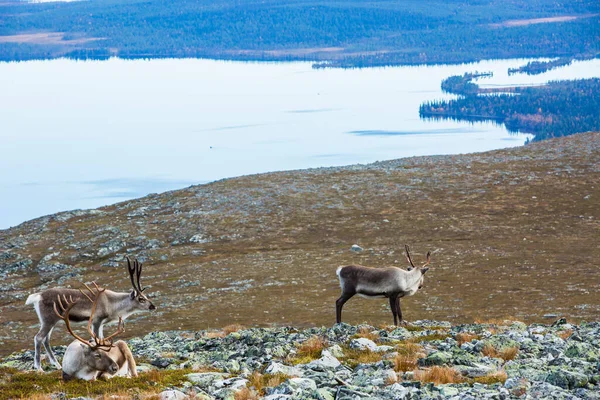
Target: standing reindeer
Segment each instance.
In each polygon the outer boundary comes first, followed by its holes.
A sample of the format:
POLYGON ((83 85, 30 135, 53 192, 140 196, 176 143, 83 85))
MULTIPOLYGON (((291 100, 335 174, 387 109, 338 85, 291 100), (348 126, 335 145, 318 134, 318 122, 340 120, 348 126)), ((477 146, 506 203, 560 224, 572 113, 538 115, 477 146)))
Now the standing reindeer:
POLYGON ((430 252, 427 253, 426 262, 423 266, 417 268, 413 263, 409 251, 409 246, 405 245, 407 260, 411 266, 408 271, 397 267, 379 268, 373 268, 356 265, 341 266, 336 271, 342 291, 340 298, 336 302, 336 322, 340 324, 343 305, 352 297, 357 294, 363 297, 372 298, 384 297, 389 299, 395 326, 403 322, 400 304, 400 298, 413 295, 423 287, 424 275, 430 267, 426 267, 430 262, 430 252))
POLYGON ((137 378, 136 364, 130 349, 124 341, 120 340, 115 343, 111 339, 124 331, 123 320, 120 316, 116 332, 105 338, 99 338, 92 329, 92 325, 100 296, 107 289, 100 289, 94 282, 95 292, 84 284, 90 293, 92 298, 82 291, 81 292, 92 304, 87 329, 93 340, 93 344, 74 333, 71 327, 69 315, 74 306, 81 300, 74 300, 72 296, 58 295, 53 307, 56 316, 65 322, 67 330, 76 339, 67 347, 63 360, 63 380, 67 381, 76 378, 85 380, 108 379, 115 375, 128 375, 137 378), (59 313, 58 306, 61 310, 59 313))
MULTIPOLYGON (((41 372, 41 348, 43 344, 49 360, 56 368, 60 369, 62 365, 56 360, 49 342, 53 328, 61 320, 54 311, 54 302, 58 296, 66 296, 73 299, 77 304, 70 310, 69 317, 70 322, 83 322, 89 320, 92 316, 92 304, 88 301, 77 301, 85 298, 82 292, 76 289, 60 288, 52 288, 29 296, 25 304, 33 304, 39 319, 41 327, 34 340, 35 350, 34 367, 41 372)), ((132 264, 127 257, 127 265, 130 278, 133 288, 131 292, 116 292, 108 290, 102 291, 99 295, 95 312, 91 321, 91 329, 99 338, 103 338, 103 325, 112 322, 117 322, 120 318, 124 319, 135 312, 156 309, 154 305, 144 293, 145 288, 141 288, 140 280, 142 272, 142 264, 135 260, 132 264)))

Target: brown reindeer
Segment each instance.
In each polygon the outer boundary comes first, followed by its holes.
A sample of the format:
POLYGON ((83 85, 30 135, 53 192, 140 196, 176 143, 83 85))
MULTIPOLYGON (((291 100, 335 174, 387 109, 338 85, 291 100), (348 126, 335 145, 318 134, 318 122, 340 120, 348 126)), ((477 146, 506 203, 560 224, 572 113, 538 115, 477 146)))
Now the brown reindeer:
POLYGON ((408 245, 405 245, 407 260, 411 266, 407 271, 397 267, 373 268, 356 265, 340 266, 336 272, 339 279, 342 293, 336 302, 336 323, 341 323, 342 308, 347 301, 356 294, 368 298, 389 298, 390 305, 393 315, 395 325, 403 322, 402 314, 400 306, 400 298, 413 295, 423 286, 424 275, 430 268, 426 266, 430 263, 430 251, 426 257, 426 263, 420 267, 415 267, 410 256, 408 245))

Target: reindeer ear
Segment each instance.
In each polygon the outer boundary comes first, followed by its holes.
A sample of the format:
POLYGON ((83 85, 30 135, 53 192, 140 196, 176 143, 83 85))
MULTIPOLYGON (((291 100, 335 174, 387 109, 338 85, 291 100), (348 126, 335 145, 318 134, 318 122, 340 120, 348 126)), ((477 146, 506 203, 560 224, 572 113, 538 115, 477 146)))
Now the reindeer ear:
POLYGON ((424 267, 426 268, 421 268, 422 275, 423 274, 425 274, 429 269, 429 267, 424 267))
POLYGON ((132 300, 136 298, 137 296, 137 294, 135 290, 132 290, 130 294, 130 299, 132 300))

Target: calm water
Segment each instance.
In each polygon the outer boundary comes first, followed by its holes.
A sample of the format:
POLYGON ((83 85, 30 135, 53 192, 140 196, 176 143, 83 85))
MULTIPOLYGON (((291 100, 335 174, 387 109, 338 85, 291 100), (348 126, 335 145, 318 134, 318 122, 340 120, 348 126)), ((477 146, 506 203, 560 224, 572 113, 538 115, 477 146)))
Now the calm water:
POLYGON ((440 81, 448 76, 476 71, 494 71, 494 77, 479 80, 483 86, 541 83, 549 80, 600 76, 600 60, 581 62, 537 76, 516 75, 508 77, 507 68, 520 66, 529 60, 502 60, 455 66, 403 67, 351 70, 313 70, 310 63, 245 63, 190 59, 129 61, 112 59, 107 61, 86 61, 58 60, 0 64, 0 230, 38 216, 71 209, 91 208, 145 195, 233 176, 270 171, 363 163, 409 156, 473 152, 522 145, 527 135, 510 135, 504 128, 488 123, 419 120, 418 107, 422 101, 451 97, 440 92, 440 81))

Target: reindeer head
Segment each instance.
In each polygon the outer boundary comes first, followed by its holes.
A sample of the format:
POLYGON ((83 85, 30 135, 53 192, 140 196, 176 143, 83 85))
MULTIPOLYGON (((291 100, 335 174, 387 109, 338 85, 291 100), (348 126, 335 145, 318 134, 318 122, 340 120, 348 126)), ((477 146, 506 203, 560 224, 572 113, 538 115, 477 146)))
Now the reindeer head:
POLYGON ((133 289, 130 294, 130 298, 134 305, 134 309, 139 310, 152 310, 156 309, 155 305, 151 302, 149 298, 143 293, 146 288, 142 288, 140 282, 142 271, 143 264, 139 263, 137 259, 133 260, 133 265, 127 256, 127 262, 128 270, 133 289))
POLYGON ((411 270, 416 269, 420 271, 421 275, 420 281, 419 282, 418 289, 422 289, 424 280, 424 275, 429 269, 430 268, 426 266, 430 264, 430 258, 431 252, 428 252, 426 256, 426 263, 424 264, 420 267, 416 267, 413 262, 409 251, 409 246, 405 244, 406 256, 407 260, 411 266, 408 269, 408 271, 413 271, 411 270))

